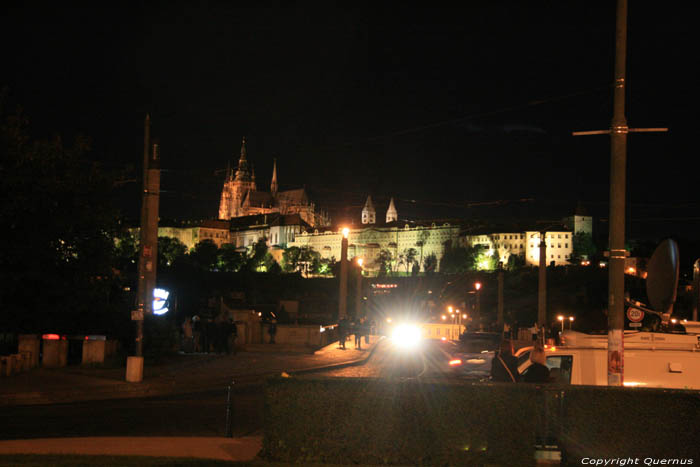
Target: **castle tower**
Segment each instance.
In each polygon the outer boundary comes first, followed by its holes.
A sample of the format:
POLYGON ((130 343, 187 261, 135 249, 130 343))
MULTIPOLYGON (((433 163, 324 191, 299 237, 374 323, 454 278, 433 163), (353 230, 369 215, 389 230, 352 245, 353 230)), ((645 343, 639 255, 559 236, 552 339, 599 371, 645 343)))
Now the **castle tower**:
POLYGON ((398 220, 398 216, 397 211, 394 204, 394 200, 393 197, 390 199, 390 203, 386 214, 386 223, 389 223, 398 220))
POLYGON ((277 174, 276 165, 276 159, 277 158, 273 159, 273 170, 271 184, 270 190, 273 197, 276 197, 278 190, 277 174))
POLYGON ((238 165, 234 176, 230 171, 227 175, 222 192, 220 201, 219 214, 219 219, 228 219, 242 215, 242 211, 241 206, 246 194, 250 191, 255 191, 256 187, 254 173, 251 173, 247 159, 247 150, 245 137, 243 137, 240 155, 238 165))
POLYGON ((371 198, 371 194, 367 199, 362 211, 362 224, 376 224, 376 211, 373 204, 371 198))

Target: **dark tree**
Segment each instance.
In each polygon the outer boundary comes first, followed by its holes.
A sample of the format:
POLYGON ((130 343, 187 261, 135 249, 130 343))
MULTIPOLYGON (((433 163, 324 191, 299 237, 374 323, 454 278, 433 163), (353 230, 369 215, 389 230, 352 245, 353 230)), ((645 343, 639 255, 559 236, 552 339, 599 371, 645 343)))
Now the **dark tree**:
POLYGON ((0 246, 0 312, 7 328, 37 331, 52 329, 56 332, 76 330, 75 326, 107 327, 103 318, 120 306, 118 279, 115 275, 115 240, 118 230, 118 214, 111 203, 111 192, 115 178, 85 157, 90 147, 86 138, 78 137, 72 147, 66 147, 59 136, 45 142, 30 140, 27 119, 21 115, 7 117, 0 103, 0 226, 4 239, 0 246))
POLYGON ((184 259, 187 253, 187 246, 176 238, 168 237, 158 237, 158 247, 157 251, 158 255, 158 271, 163 271, 173 266, 176 262, 184 259))
POLYGON ((219 271, 226 272, 238 272, 243 266, 246 260, 245 256, 237 250, 236 246, 232 244, 223 244, 218 252, 218 258, 217 262, 219 271))
POLYGON ((189 255, 190 262, 199 269, 207 271, 214 271, 217 267, 219 253, 217 245, 211 240, 207 239, 196 244, 189 255))

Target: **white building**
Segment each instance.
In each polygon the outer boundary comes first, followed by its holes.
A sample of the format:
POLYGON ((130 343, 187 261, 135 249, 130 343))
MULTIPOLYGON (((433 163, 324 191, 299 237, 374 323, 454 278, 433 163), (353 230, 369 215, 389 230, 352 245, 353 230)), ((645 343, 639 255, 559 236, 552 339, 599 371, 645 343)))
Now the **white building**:
MULTIPOLYGON (((400 221, 392 198, 389 206, 386 218, 392 220, 383 224, 376 224, 376 210, 369 196, 362 211, 361 225, 349 225, 348 250, 348 259, 363 258, 364 262, 363 268, 370 274, 378 272, 380 268, 379 257, 381 251, 386 249, 392 256, 392 271, 412 272, 411 264, 406 270, 406 263, 401 264, 401 258, 406 256, 410 249, 416 250, 414 262, 418 264, 420 272, 425 270, 425 259, 433 254, 439 263, 447 245, 456 245, 459 238, 460 226, 455 223, 445 222, 412 222, 400 221)), ((342 225, 335 227, 310 229, 296 236, 295 241, 288 246, 307 247, 319 252, 322 258, 341 260, 342 225)))
MULTIPOLYGON (((527 265, 538 266, 540 254, 540 232, 535 230, 527 230, 523 232, 505 232, 471 235, 465 236, 462 243, 471 246, 480 245, 499 255, 499 260, 506 264, 511 255, 518 255, 524 258, 527 265)), ((573 251, 572 232, 564 230, 545 231, 547 266, 553 262, 557 266, 570 265, 568 261, 573 251)))

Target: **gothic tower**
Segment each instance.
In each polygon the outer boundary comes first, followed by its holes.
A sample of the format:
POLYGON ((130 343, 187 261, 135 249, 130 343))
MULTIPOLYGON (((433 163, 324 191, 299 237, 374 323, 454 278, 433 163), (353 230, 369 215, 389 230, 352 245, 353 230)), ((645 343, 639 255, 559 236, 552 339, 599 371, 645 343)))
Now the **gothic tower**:
POLYGON ((386 215, 386 223, 389 223, 398 220, 398 216, 397 211, 394 204, 394 200, 392 196, 386 215))
POLYGON ((270 190, 273 197, 273 198, 276 197, 278 190, 277 174, 276 165, 276 159, 273 159, 273 170, 271 184, 270 190))
POLYGON ((376 211, 373 204, 371 198, 371 194, 367 199, 362 211, 362 224, 376 224, 376 211))
POLYGON ((222 192, 219 210, 219 219, 227 219, 243 215, 241 207, 243 200, 248 192, 256 190, 255 178, 249 167, 247 156, 246 140, 244 136, 242 143, 238 166, 234 174, 229 171, 226 178, 222 192))

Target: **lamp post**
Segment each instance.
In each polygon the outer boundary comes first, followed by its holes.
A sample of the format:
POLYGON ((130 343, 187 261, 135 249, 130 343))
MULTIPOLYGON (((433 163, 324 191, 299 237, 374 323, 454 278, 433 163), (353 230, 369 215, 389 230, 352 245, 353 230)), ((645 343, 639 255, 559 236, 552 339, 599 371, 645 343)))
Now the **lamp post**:
POLYGON ((359 267, 357 279, 356 290, 356 319, 360 319, 362 315, 362 290, 363 268, 362 270, 363 262, 363 258, 358 258, 356 261, 359 267))
POLYGON ((346 227, 342 229, 341 250, 340 278, 339 309, 338 319, 341 320, 347 317, 347 264, 348 242, 349 229, 346 227))
POLYGON ((479 282, 475 282, 474 286, 476 290, 476 307, 475 311, 479 321, 480 330, 481 330, 483 325, 482 322, 480 311, 480 290, 482 286, 483 285, 479 282))
POLYGON ((561 315, 560 315, 556 318, 560 321, 561 325, 561 330, 563 333, 564 329, 564 317, 561 315))
POLYGON ((570 323, 569 327, 570 331, 572 329, 572 325, 574 320, 574 317, 573 316, 569 316, 569 323, 570 323))

